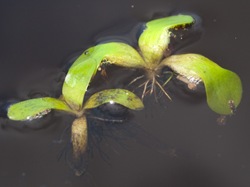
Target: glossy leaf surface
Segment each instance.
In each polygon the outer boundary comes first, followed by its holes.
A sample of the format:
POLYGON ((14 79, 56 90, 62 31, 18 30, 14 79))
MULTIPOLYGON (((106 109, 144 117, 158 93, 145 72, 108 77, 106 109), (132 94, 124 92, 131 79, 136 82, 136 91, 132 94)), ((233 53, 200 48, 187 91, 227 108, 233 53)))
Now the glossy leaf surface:
POLYGON ((137 67, 135 68, 145 67, 145 63, 141 56, 140 55, 134 48, 127 44, 119 42, 108 42, 110 43, 105 43, 94 46, 85 51, 85 54, 90 58, 94 59, 98 62, 99 66, 101 63, 105 63, 112 64, 125 67, 137 67))
POLYGON ((170 36, 171 34, 170 29, 173 29, 179 27, 184 27, 193 23, 194 21, 193 17, 189 15, 174 15, 176 16, 171 16, 154 20, 147 22, 146 27, 146 28, 141 35, 139 39, 139 46, 143 57, 149 67, 153 68, 158 65, 163 56, 164 53, 168 47, 168 46, 170 42, 170 36))
POLYGON ((8 109, 8 113, 7 114, 9 119, 14 120, 30 120, 34 119, 39 118, 48 113, 51 109, 62 110, 67 112, 74 113, 68 106, 66 103, 60 100, 54 98, 46 97, 44 98, 37 98, 19 102, 11 105, 8 109))
POLYGON ((63 85, 62 93, 65 100, 71 107, 73 109, 78 111, 82 108, 82 104, 84 99, 84 96, 86 92, 92 77, 94 76, 97 70, 98 66, 97 61, 96 63, 95 59, 89 58, 87 58, 80 62, 80 63, 76 61, 77 63, 72 65, 67 74, 63 85))
POLYGON ((217 113, 225 115, 231 114, 234 107, 238 106, 241 100, 242 94, 242 86, 241 81, 238 75, 233 72, 223 68, 218 65, 212 61, 205 57, 197 54, 183 54, 181 55, 174 55, 167 58, 163 61, 163 64, 168 66, 174 71, 179 74, 189 78, 201 78, 204 83, 206 91, 207 98, 207 102, 210 108, 217 113))
POLYGON ((140 98, 138 97, 133 93, 127 90, 123 89, 109 89, 107 90, 101 91, 94 94, 88 99, 84 106, 84 109, 89 109, 94 108, 106 103, 110 103, 112 104, 116 103, 124 106, 130 109, 137 110, 139 110, 143 108, 144 106, 140 98))

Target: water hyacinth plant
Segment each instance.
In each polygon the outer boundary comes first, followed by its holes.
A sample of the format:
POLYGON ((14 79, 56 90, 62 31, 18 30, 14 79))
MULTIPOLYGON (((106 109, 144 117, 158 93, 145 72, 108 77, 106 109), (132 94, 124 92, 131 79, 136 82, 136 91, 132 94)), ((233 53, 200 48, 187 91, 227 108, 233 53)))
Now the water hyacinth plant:
POLYGON ((146 77, 146 81, 140 86, 144 86, 142 98, 148 93, 152 94, 154 92, 156 85, 170 100, 171 98, 164 88, 165 84, 170 80, 172 76, 162 85, 157 81, 162 69, 167 66, 171 68, 174 72, 169 72, 171 75, 180 74, 182 78, 181 80, 185 82, 190 86, 195 86, 202 82, 205 84, 205 89, 207 97, 207 101, 210 108, 217 113, 224 115, 232 114, 240 103, 242 92, 242 87, 240 78, 234 73, 228 70, 223 69, 214 62, 198 54, 178 55, 171 56, 170 42, 171 36, 174 30, 185 29, 194 25, 196 21, 195 18, 189 15, 176 15, 154 20, 147 22, 144 30, 140 36, 138 42, 138 49, 121 42, 111 42, 99 44, 88 49, 78 58, 78 62, 86 61, 86 62, 91 60, 97 64, 95 71, 97 69, 101 70, 103 65, 108 64, 112 64, 124 67, 133 68, 137 68, 145 70, 145 75, 140 76, 131 81, 131 84, 142 78, 146 77), (151 88, 147 90, 149 86, 151 88))
MULTIPOLYGON (((152 94, 156 84, 170 100, 171 98, 164 89, 156 79, 160 72, 162 68, 161 61, 165 54, 169 54, 168 53, 171 35, 173 29, 177 30, 180 28, 184 28, 194 24, 195 21, 192 16, 186 15, 176 15, 151 21, 146 24, 146 28, 143 32, 139 38, 138 45, 139 49, 137 50, 131 46, 127 44, 120 42, 113 42, 103 43, 92 47, 88 49, 83 53, 79 59, 85 59, 85 60, 89 58, 95 60, 99 65, 99 70, 101 70, 102 65, 108 64, 112 64, 124 67, 133 68, 138 68, 146 70, 146 75, 147 80, 144 84, 144 90, 142 95, 142 99, 144 97, 147 91, 147 88, 151 81, 151 88, 150 93, 152 94)), ((143 75, 132 82, 144 77, 143 75)))
MULTIPOLYGON (((49 97, 37 98, 32 99, 16 103, 9 106, 7 113, 9 119, 21 121, 26 120, 31 120, 39 118, 49 113, 52 109, 59 110, 66 112, 75 116, 76 118, 73 122, 71 128, 71 141, 73 152, 73 162, 77 163, 81 163, 82 156, 85 154, 88 142, 88 133, 87 129, 88 127, 85 112, 87 110, 95 108, 101 105, 106 103, 115 104, 119 104, 133 110, 139 110, 144 107, 142 101, 136 95, 129 91, 124 89, 110 89, 101 91, 94 94, 87 100, 83 102, 86 91, 95 70, 96 64, 94 63, 85 63, 81 63, 73 64, 69 70, 64 83, 63 88, 63 92, 62 96, 58 99, 49 97)), ((81 175, 85 170, 77 169, 76 165, 75 172, 76 175, 81 175)))
MULTIPOLYGON (((170 99, 171 99, 164 87, 169 80, 175 75, 182 81, 187 84, 189 89, 195 89, 199 83, 204 83, 208 106, 215 112, 221 115, 229 115, 233 114, 240 103, 242 95, 242 88, 241 81, 238 75, 231 71, 224 69, 209 59, 199 54, 187 54, 171 55, 170 42, 174 31, 180 29, 186 29, 193 26, 196 22, 193 16, 180 14, 150 21, 145 24, 145 28, 139 37, 138 42, 138 46, 135 48, 123 42, 113 42, 101 43, 86 50, 76 60, 69 69, 64 81, 62 89, 62 95, 59 99, 49 97, 37 98, 19 102, 9 106, 7 113, 9 119, 21 121, 26 120, 31 120, 42 117, 52 110, 60 110, 75 116, 71 129, 71 142, 73 150, 73 156, 76 163, 80 162, 88 144, 88 128, 86 116, 86 111, 97 107, 106 103, 116 103, 133 110, 139 110, 144 107, 142 101, 133 93, 124 89, 113 89, 105 90, 95 93, 86 100, 85 95, 91 81, 98 70, 105 73, 105 65, 112 64, 123 67, 142 69, 146 73, 132 80, 131 84, 142 78, 146 78, 146 81, 142 84, 143 88, 142 99, 147 93, 152 94, 157 87, 170 99), (159 84, 159 78, 165 66, 171 69, 169 79, 163 84, 159 84)), ((83 170, 75 170, 76 175, 81 175, 83 170)))

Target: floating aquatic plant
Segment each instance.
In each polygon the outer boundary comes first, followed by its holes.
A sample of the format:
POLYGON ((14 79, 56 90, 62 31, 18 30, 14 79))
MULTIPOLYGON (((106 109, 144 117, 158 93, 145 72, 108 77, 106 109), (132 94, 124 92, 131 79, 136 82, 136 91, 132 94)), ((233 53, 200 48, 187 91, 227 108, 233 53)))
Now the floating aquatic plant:
MULTIPOLYGON (((82 155, 86 152, 88 136, 87 127, 86 110, 92 109, 97 107, 106 103, 115 104, 119 104, 124 106, 130 109, 136 110, 140 110, 144 107, 142 101, 136 95, 129 91, 124 89, 110 89, 101 91, 94 94, 83 104, 80 102, 83 102, 85 93, 93 75, 93 73, 96 69, 96 64, 92 61, 88 62, 73 64, 69 70, 64 82, 63 89, 63 94, 59 99, 47 97, 40 98, 36 98, 16 103, 9 106, 7 113, 9 119, 22 121, 23 120, 31 120, 35 119, 40 118, 51 111, 52 109, 59 110, 66 112, 75 116, 77 118, 72 122, 71 133, 71 140, 73 151, 73 158, 74 162, 79 163, 82 158, 82 155)), ((83 170, 76 169, 75 174, 80 176, 83 172, 83 170)))
POLYGON ((240 78, 234 73, 228 70, 223 69, 210 60, 197 54, 189 55, 179 55, 169 56, 171 53, 170 46, 170 40, 174 30, 185 29, 192 26, 196 21, 191 15, 175 15, 150 21, 146 23, 145 29, 140 36, 138 42, 138 50, 124 43, 118 42, 111 42, 99 44, 88 49, 81 55, 77 61, 81 62, 91 60, 98 64, 95 70, 97 69, 101 70, 103 65, 108 64, 112 64, 125 67, 133 68, 137 68, 145 70, 145 74, 134 79, 130 84, 131 84, 142 78, 146 77, 146 81, 139 86, 144 86, 142 98, 149 92, 151 95, 154 91, 156 86, 160 88, 163 93, 170 99, 169 94, 165 91, 164 87, 168 81, 172 78, 173 72, 167 72, 171 74, 169 78, 162 86, 157 80, 163 68, 167 66, 171 68, 175 73, 183 75, 181 81, 186 81, 190 89, 193 89, 189 86, 195 86, 199 83, 204 83, 206 88, 207 101, 210 108, 217 113, 226 115, 231 114, 239 104, 241 99, 242 88, 240 78), (207 71, 207 73, 202 73, 203 71, 207 71), (150 90, 147 90, 150 85, 150 90))
POLYGON ((110 64, 126 67, 133 68, 138 68, 143 69, 147 72, 145 76, 141 76, 132 81, 131 84, 137 80, 146 76, 147 80, 142 86, 144 86, 144 90, 142 95, 142 99, 147 92, 147 88, 151 81, 151 88, 150 93, 152 94, 155 88, 156 84, 170 100, 170 97, 161 85, 156 79, 160 72, 162 68, 161 61, 169 47, 172 30, 177 30, 181 28, 185 29, 187 27, 195 23, 195 21, 193 17, 189 15, 176 15, 154 20, 147 23, 145 29, 139 38, 138 44, 140 48, 137 50, 127 44, 119 42, 113 42, 103 43, 92 47, 86 50, 79 59, 79 61, 89 59, 95 60, 101 69, 101 65, 110 64))
MULTIPOLYGON (((185 29, 192 26, 196 21, 191 15, 176 15, 150 21, 146 23, 145 28, 139 38, 137 49, 125 43, 119 42, 112 42, 102 43, 87 49, 71 66, 66 76, 62 89, 62 96, 58 98, 45 97, 32 99, 16 103, 9 106, 7 113, 9 119, 21 121, 37 119, 47 114, 52 110, 60 110, 73 115, 76 117, 71 126, 71 142, 73 150, 73 157, 77 164, 85 152, 88 144, 88 128, 86 116, 86 111, 97 107, 106 103, 116 103, 124 106, 130 109, 138 110, 143 108, 143 103, 136 95, 129 91, 124 89, 113 89, 105 90, 95 93, 86 100, 84 97, 92 78, 94 77, 97 71, 106 71, 102 68, 107 64, 112 64, 124 67, 141 69, 145 70, 145 74, 132 80, 131 84, 142 78, 146 77, 146 81, 140 86, 144 86, 142 97, 143 99, 147 93, 153 94, 157 85, 169 99, 171 99, 164 87, 174 74, 178 75, 180 80, 188 84, 188 89, 195 89, 198 84, 202 82, 204 84, 209 107, 215 112, 222 115, 229 115, 233 113, 241 101, 242 93, 242 88, 241 81, 238 75, 221 67, 214 62, 203 56, 198 54, 171 55, 170 42, 174 30, 185 29), (169 78, 164 84, 160 84, 158 80, 162 70, 166 66, 171 69, 169 78)), ((83 170, 76 169, 76 175, 81 175, 83 170)))

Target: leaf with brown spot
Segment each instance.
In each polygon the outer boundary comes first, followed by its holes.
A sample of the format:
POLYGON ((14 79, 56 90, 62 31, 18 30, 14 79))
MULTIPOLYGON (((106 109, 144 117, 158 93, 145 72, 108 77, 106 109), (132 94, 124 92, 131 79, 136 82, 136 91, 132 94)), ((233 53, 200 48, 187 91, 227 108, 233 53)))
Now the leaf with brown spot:
POLYGON ((130 109, 136 110, 140 110, 143 109, 144 106, 140 98, 138 97, 133 93, 127 90, 123 89, 107 89, 109 90, 104 90, 96 93, 91 96, 86 102, 84 106, 84 109, 89 109, 94 108, 106 103, 112 103, 110 104, 116 103, 124 106, 130 109))

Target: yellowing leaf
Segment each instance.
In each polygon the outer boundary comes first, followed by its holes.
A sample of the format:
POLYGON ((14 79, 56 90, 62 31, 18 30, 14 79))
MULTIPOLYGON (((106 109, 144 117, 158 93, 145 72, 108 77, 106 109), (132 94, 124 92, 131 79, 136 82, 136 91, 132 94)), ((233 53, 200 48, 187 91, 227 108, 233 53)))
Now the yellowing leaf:
POLYGON ((241 100, 242 94, 242 86, 241 81, 238 75, 233 72, 223 68, 207 58, 198 54, 184 54, 180 55, 174 55, 167 58, 161 63, 168 66, 173 70, 173 71, 190 79, 196 79, 200 78, 204 83, 206 91, 207 98, 207 102, 210 108, 214 111, 220 114, 227 115, 233 112, 234 108, 238 106, 241 100))
POLYGON ((146 28, 141 35, 139 39, 139 46, 143 57, 146 62, 148 67, 152 67, 153 68, 159 64, 161 59, 162 59, 164 53, 168 47, 168 46, 170 42, 170 36, 171 34, 170 29, 172 29, 178 27, 184 27, 193 23, 194 21, 193 17, 189 15, 174 15, 176 16, 171 16, 150 21, 146 24, 146 28))
POLYGON ((8 109, 8 113, 7 114, 9 119, 14 120, 20 120, 18 121, 25 120, 30 120, 34 119, 39 118, 48 113, 51 109, 62 110, 67 112, 74 113, 68 106, 66 103, 60 100, 53 98, 47 97, 43 97, 45 98, 37 98, 19 102, 11 105, 8 109))
POLYGON ((127 90, 123 89, 107 89, 109 90, 104 90, 96 93, 91 96, 87 101, 84 106, 84 109, 88 109, 97 107, 103 104, 108 103, 112 104, 116 103, 124 106, 130 109, 137 110, 139 110, 143 108, 144 106, 142 102, 139 97, 138 97, 133 93, 127 90))

